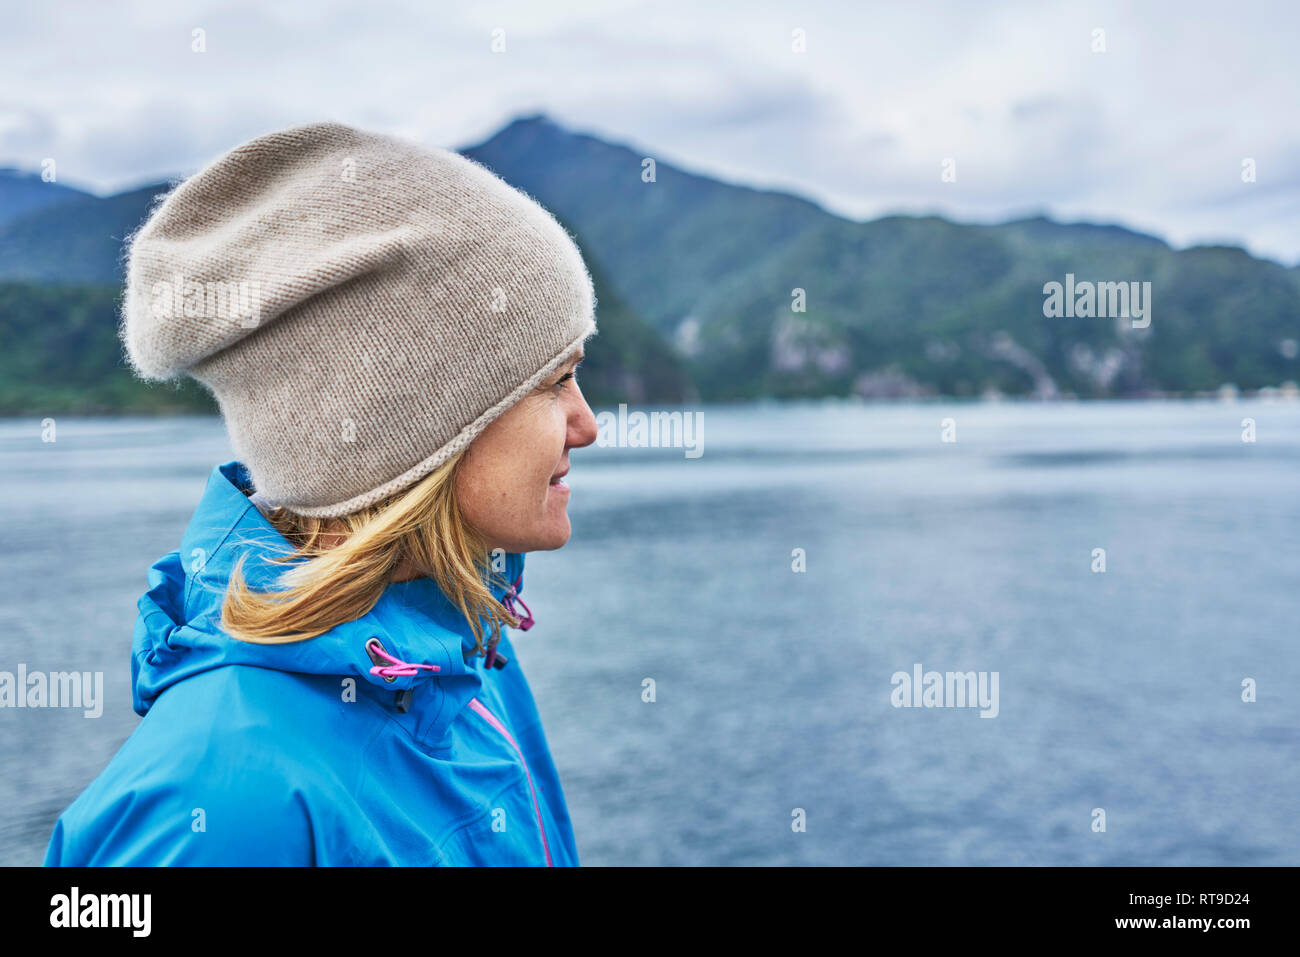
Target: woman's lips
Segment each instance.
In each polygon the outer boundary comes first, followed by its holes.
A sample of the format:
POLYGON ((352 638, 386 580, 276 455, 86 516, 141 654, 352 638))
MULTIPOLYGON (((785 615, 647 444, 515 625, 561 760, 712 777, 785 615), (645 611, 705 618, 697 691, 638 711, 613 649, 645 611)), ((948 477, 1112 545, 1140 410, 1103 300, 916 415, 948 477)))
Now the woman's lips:
POLYGON ((549 484, 549 488, 558 492, 562 492, 566 493, 570 490, 568 485, 563 481, 563 477, 570 471, 567 468, 551 477, 549 484))

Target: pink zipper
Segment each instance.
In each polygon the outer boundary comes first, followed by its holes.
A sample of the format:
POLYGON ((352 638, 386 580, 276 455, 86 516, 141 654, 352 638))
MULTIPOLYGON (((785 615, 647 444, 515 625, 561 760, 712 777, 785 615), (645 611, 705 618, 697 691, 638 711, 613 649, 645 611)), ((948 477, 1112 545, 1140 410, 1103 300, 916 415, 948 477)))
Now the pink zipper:
POLYGON ((470 699, 469 705, 474 710, 506 738, 519 756, 523 764, 528 781, 546 857, 547 866, 553 866, 548 843, 540 809, 530 772, 521 750, 509 732, 501 722, 475 697, 470 699))

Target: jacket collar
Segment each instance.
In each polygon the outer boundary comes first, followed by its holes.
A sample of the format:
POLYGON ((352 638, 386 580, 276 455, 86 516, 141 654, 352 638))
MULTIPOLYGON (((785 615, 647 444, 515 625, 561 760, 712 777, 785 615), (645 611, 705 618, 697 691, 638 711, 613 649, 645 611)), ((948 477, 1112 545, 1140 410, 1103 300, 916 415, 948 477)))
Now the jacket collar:
MULTIPOLYGON (((475 648, 471 625, 430 578, 390 584, 370 612, 312 639, 284 644, 259 644, 234 640, 220 630, 220 610, 232 569, 238 562, 250 588, 272 590, 285 564, 274 560, 292 555, 293 547, 250 502, 251 478, 241 462, 229 462, 214 469, 178 551, 159 561, 150 572, 151 589, 140 601, 133 663, 136 710, 142 714, 162 690, 189 674, 227 664, 248 664, 292 672, 357 678, 376 689, 399 693, 435 678, 443 688, 464 683, 445 680, 462 676, 478 687, 480 656, 465 657, 475 648), (387 654, 406 662, 434 666, 439 670, 417 669, 414 675, 387 678, 370 672, 376 664, 366 647, 376 637, 387 654)), ((507 553, 504 573, 491 583, 492 594, 501 601, 523 572, 523 554, 507 553)))

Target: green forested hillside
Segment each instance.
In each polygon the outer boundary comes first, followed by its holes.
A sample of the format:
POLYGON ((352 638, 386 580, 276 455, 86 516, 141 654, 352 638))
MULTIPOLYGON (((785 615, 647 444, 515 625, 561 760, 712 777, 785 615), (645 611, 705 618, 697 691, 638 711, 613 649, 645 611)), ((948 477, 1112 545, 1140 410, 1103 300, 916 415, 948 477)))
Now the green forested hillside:
POLYGON ((189 379, 183 385, 147 384, 135 378, 124 364, 117 336, 118 287, 106 285, 65 285, 0 283, 0 415, 117 412, 215 411, 215 404, 205 390, 189 379))

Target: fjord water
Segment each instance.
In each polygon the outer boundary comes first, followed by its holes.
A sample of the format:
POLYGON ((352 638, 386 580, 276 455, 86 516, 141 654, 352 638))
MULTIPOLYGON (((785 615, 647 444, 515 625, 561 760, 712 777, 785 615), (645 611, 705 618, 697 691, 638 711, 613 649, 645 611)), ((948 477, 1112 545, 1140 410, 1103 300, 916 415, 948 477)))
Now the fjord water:
MULTIPOLYGON (((572 453, 572 542, 561 551, 529 555, 523 591, 539 624, 513 640, 538 702, 587 864, 1300 864, 1300 832, 1294 824, 1300 785, 1300 654, 1300 403, 1246 401, 1067 404, 787 404, 703 408, 701 457, 670 449, 592 447, 572 453), (986 720, 973 708, 892 707, 893 674, 923 670, 999 673, 998 716, 986 720), (943 418, 954 419, 956 442, 940 441, 943 418), (1242 442, 1244 418, 1255 420, 1256 442, 1242 442), (1257 701, 1242 701, 1244 680, 1255 681, 1257 701), (1105 572, 1094 572, 1096 548, 1105 549, 1105 572), (791 570, 801 548, 807 571, 791 570)), ((103 766, 138 722, 129 695, 131 629, 147 566, 177 544, 212 466, 232 456, 216 419, 58 419, 55 443, 42 442, 39 419, 0 421, 0 498, 3 520, 0 670, 103 671, 105 703, 99 719, 69 710, 0 708, 0 864, 39 863, 55 817, 103 766)))

